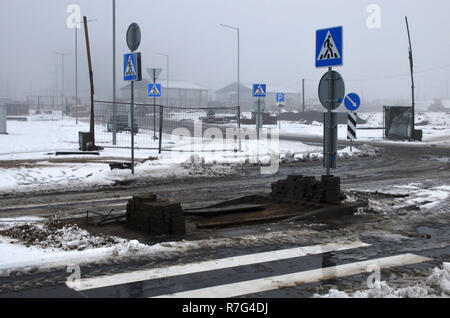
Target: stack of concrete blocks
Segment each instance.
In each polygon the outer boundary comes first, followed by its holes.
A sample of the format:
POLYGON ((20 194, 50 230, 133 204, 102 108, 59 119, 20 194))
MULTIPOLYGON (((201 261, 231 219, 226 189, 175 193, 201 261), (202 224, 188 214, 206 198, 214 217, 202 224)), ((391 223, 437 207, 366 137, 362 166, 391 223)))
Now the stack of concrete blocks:
POLYGON ((173 235, 180 235, 185 234, 185 218, 183 214, 183 210, 180 203, 174 203, 167 201, 158 200, 155 194, 151 194, 146 196, 135 196, 128 201, 126 215, 127 225, 129 228, 138 230, 149 234, 156 235, 168 234, 173 235))
POLYGON ((332 176, 322 176, 321 181, 317 181, 314 177, 306 177, 299 175, 291 175, 285 180, 281 180, 272 184, 272 198, 280 203, 283 202, 294 203, 302 201, 308 201, 318 203, 339 203, 343 198, 340 187, 340 178, 332 176))

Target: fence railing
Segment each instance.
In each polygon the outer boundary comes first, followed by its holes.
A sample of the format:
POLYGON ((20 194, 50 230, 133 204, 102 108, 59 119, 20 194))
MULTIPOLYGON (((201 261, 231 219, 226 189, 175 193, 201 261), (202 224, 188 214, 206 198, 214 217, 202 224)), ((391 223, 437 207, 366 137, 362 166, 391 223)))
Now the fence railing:
MULTIPOLYGON (((202 133, 209 128, 218 128, 224 135, 227 128, 231 127, 236 128, 240 125, 239 111, 238 107, 191 108, 175 107, 167 107, 162 105, 140 104, 135 104, 134 113, 134 145, 136 149, 158 149, 161 151, 164 147, 165 143, 170 141, 171 136, 176 129, 186 129, 193 137, 197 132, 195 127, 199 127, 195 123, 201 123, 202 133)), ((130 103, 99 101, 95 101, 95 141, 96 145, 109 148, 127 148, 131 147, 131 113, 130 103)))

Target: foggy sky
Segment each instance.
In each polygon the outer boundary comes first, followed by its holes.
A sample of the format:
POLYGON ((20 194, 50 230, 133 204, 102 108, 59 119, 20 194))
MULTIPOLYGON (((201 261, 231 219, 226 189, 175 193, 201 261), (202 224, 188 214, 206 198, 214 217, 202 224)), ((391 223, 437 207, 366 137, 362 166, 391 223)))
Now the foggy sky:
MULTIPOLYGON (((417 96, 419 100, 448 97, 450 64, 450 42, 448 34, 450 27, 450 0, 419 1, 415 0, 376 1, 354 0, 195 0, 117 0, 117 77, 118 89, 124 85, 121 77, 122 55, 128 51, 125 40, 126 27, 132 22, 137 22, 141 28, 143 39, 138 51, 142 53, 143 67, 166 67, 165 58, 155 53, 164 53, 170 56, 170 78, 195 82, 214 91, 237 80, 237 45, 236 32, 219 26, 220 23, 239 27, 241 35, 241 82, 257 82, 280 85, 299 90, 301 78, 306 78, 307 97, 316 97, 317 82, 326 70, 314 68, 315 30, 340 25, 344 26, 344 66, 336 68, 345 78, 347 91, 355 91, 367 99, 410 99, 410 80, 408 76, 379 80, 366 80, 394 75, 409 74, 408 45, 404 16, 409 17, 415 61, 417 96), (381 29, 369 29, 365 23, 369 15, 365 10, 372 2, 381 6, 381 29), (419 72, 439 66, 446 67, 427 72, 419 72)), ((112 98, 112 0, 36 0, 0 0, 0 41, 2 56, 0 60, 0 97, 6 97, 7 89, 10 97, 53 93, 55 86, 55 65, 58 65, 58 81, 61 75, 61 59, 54 51, 70 53, 65 58, 65 94, 74 95, 74 51, 75 31, 66 27, 67 5, 75 2, 81 6, 83 15, 97 19, 89 25, 96 91, 97 97, 112 98)), ((88 73, 83 28, 78 31, 79 55, 79 95, 89 96, 88 73)))

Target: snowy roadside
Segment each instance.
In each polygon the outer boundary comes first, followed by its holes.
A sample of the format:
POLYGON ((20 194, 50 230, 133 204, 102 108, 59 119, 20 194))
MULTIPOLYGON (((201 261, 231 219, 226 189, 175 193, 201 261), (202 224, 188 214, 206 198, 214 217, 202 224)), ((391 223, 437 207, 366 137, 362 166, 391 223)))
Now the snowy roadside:
MULTIPOLYGON (((291 231, 268 231, 259 235, 247 235, 236 238, 219 238, 190 241, 183 240, 179 241, 157 243, 153 245, 143 244, 136 240, 130 240, 112 236, 95 236, 75 225, 58 223, 60 222, 32 216, 18 218, 0 219, 0 277, 6 277, 16 272, 24 273, 78 265, 111 263, 137 257, 150 257, 173 252, 196 250, 204 248, 225 247, 231 247, 246 243, 255 244, 263 239, 270 239, 276 237, 288 237, 295 233, 291 231)), ((311 233, 310 229, 302 231, 306 234, 311 233)))
MULTIPOLYGON (((450 113, 438 112, 422 112, 417 114, 416 123, 416 129, 423 129, 423 142, 408 142, 408 145, 439 144, 450 144, 450 113)), ((383 129, 373 129, 383 127, 383 112, 377 112, 375 113, 358 113, 358 116, 367 121, 367 124, 357 126, 357 140, 362 141, 392 144, 397 143, 403 144, 405 142, 388 140, 383 138, 383 129)), ((315 121, 311 124, 306 124, 298 122, 281 122, 280 136, 297 136, 320 137, 323 135, 323 124, 315 121)), ((347 136, 347 125, 338 125, 338 136, 339 140, 346 140, 347 136)))
MULTIPOLYGON (((212 177, 231 176, 239 174, 242 168, 247 164, 266 166, 271 164, 273 159, 270 155, 258 155, 255 149, 244 149, 242 153, 228 152, 202 152, 194 154, 180 152, 150 156, 150 160, 137 161, 134 175, 131 175, 130 170, 111 170, 109 164, 110 160, 90 162, 89 161, 81 162, 77 160, 64 162, 52 162, 45 160, 34 163, 25 163, 20 167, 0 168, 0 194, 23 193, 35 191, 50 191, 56 189, 74 190, 78 189, 109 186, 143 180, 147 182, 151 180, 177 180, 192 177, 212 177)), ((280 146, 279 161, 283 163, 321 161, 323 156, 320 147, 306 145, 300 142, 282 142, 280 146)), ((356 157, 361 158, 376 157, 381 154, 380 149, 365 145, 350 151, 349 147, 339 150, 338 154, 339 158, 345 158, 356 157)))
MULTIPOLYGON (((192 177, 219 177, 239 174, 245 164, 270 165, 273 154, 283 162, 322 160, 322 148, 295 141, 242 141, 241 151, 234 151, 237 146, 235 141, 208 139, 177 140, 168 135, 163 146, 167 150, 160 154, 154 150, 135 150, 136 162, 135 175, 131 175, 130 170, 111 170, 109 164, 116 162, 122 163, 130 161, 130 149, 104 149, 99 156, 55 156, 55 151, 66 150, 77 151, 77 132, 88 128, 86 123, 75 124, 72 120, 43 121, 32 117, 28 122, 12 122, 8 127, 10 135, 0 135, 0 194, 24 193, 40 191, 65 190, 75 190, 125 184, 140 181, 177 180, 192 177)), ((352 156, 375 156, 379 153, 378 149, 367 146, 363 146, 350 153, 348 148, 339 151, 339 156, 345 158, 352 156)))
POLYGON ((405 185, 394 185, 388 188, 372 189, 368 190, 354 189, 349 189, 347 192, 348 202, 356 201, 360 199, 367 199, 369 204, 363 213, 389 214, 407 210, 414 210, 423 214, 428 213, 439 213, 435 208, 447 201, 450 197, 450 186, 445 184, 440 186, 429 186, 416 182, 405 185))
POLYGON ((336 289, 330 289, 327 294, 323 295, 315 294, 313 298, 439 298, 450 298, 450 263, 443 263, 442 268, 434 268, 429 276, 425 280, 418 281, 413 284, 391 282, 391 286, 385 281, 375 282, 373 288, 351 292, 340 291, 336 289))

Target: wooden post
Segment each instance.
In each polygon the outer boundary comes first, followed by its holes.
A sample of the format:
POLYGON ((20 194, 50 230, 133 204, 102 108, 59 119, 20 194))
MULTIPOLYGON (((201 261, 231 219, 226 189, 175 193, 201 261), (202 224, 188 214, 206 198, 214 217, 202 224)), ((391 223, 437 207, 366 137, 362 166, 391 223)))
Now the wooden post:
POLYGON ((412 93, 412 106, 411 113, 412 111, 411 118, 411 139, 415 141, 415 92, 414 94, 415 87, 414 83, 413 64, 413 57, 411 41, 409 26, 407 17, 405 17, 405 18, 407 29, 409 44, 409 57, 410 63, 411 77, 412 87, 411 85, 412 93))
POLYGON ((88 60, 89 74, 90 79, 91 101, 90 131, 92 144, 91 146, 93 148, 89 150, 94 150, 96 149, 95 142, 95 123, 94 102, 94 87, 93 74, 91 57, 90 46, 88 30, 87 20, 86 16, 83 17, 84 23, 85 34, 87 53, 88 60))

